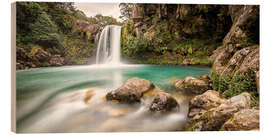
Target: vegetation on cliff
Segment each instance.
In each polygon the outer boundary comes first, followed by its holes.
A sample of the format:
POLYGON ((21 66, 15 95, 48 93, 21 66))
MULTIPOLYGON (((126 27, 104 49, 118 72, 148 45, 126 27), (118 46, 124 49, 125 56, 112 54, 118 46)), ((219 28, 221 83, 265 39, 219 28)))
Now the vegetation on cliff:
MULTIPOLYGON (((87 17, 83 12, 79 10, 74 7, 74 3, 66 2, 16 2, 16 11, 17 15, 16 20, 16 42, 17 48, 21 48, 26 51, 25 55, 28 55, 29 53, 34 51, 37 46, 43 50, 53 55, 58 55, 65 60, 58 64, 60 65, 75 64, 85 64, 88 62, 89 58, 95 55, 96 47, 94 40, 96 33, 93 33, 93 29, 89 28, 95 24, 101 28, 97 30, 101 30, 105 25, 114 24, 122 24, 115 19, 109 16, 103 16, 99 14, 93 17, 87 17), (73 27, 76 22, 84 22, 80 23, 79 27, 73 27), (84 38, 87 33, 90 38, 84 38)), ((19 64, 17 61, 17 69, 21 69, 37 67, 50 66, 54 66, 49 62, 49 58, 46 62, 38 59, 34 56, 29 56, 29 59, 20 58, 19 64)))
POLYGON ((209 57, 218 46, 222 44, 222 40, 228 31, 232 23, 227 11, 228 10, 226 6, 207 5, 191 5, 163 4, 137 4, 133 6, 134 10, 131 19, 125 22, 125 27, 122 34, 122 51, 125 56, 137 59, 139 63, 159 64, 178 65, 206 65, 211 66, 213 62, 213 59, 209 57))
POLYGON ((130 4, 133 8, 132 16, 125 22, 125 26, 122 32, 122 54, 130 59, 134 59, 138 63, 169 65, 203 65, 212 66, 212 71, 211 78, 213 82, 213 88, 221 92, 228 97, 234 96, 246 91, 250 92, 252 96, 252 105, 258 106, 259 81, 259 51, 258 47, 259 41, 259 10, 258 6, 251 6, 207 5, 191 5, 161 4, 130 4))
MULTIPOLYGON (((123 59, 127 59, 133 63, 138 64, 177 65, 202 65, 212 67, 210 76, 204 75, 199 78, 187 77, 184 79, 179 79, 174 83, 175 91, 188 92, 191 94, 201 94, 191 98, 188 116, 192 119, 188 122, 186 130, 251 130, 259 128, 259 119, 260 69, 260 63, 259 58, 260 54, 259 29, 259 6, 253 5, 208 5, 164 4, 135 4, 123 3, 119 4, 122 22, 118 22, 115 18, 98 14, 93 17, 88 17, 81 11, 76 9, 72 3, 42 2, 17 2, 17 28, 16 39, 17 69, 24 69, 38 67, 56 66, 82 64, 89 63, 89 58, 95 57, 97 47, 95 41, 102 29, 107 25, 114 24, 123 26, 121 33, 121 54, 123 59), (246 127, 245 126, 249 119, 249 114, 253 114, 252 123, 246 127), (243 114, 242 122, 233 121, 243 114)), ((106 94, 107 100, 119 103, 138 103, 150 91, 154 91, 154 85, 149 81, 138 78, 134 78, 129 80, 119 88, 106 94), (127 86, 133 86, 130 90, 127 86), (136 85, 132 85, 135 81, 136 85)), ((166 112, 178 108, 178 103, 170 94, 159 92, 155 96, 150 108, 153 112, 157 111, 166 112)), ((91 92, 86 101, 91 98, 91 92)))

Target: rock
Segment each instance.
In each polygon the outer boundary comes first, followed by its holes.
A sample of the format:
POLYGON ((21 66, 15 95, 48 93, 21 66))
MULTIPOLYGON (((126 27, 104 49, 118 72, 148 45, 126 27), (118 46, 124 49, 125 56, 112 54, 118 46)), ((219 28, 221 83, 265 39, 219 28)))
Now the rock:
POLYGON ((200 95, 196 96, 190 100, 189 105, 189 111, 188 116, 191 118, 196 119, 206 112, 208 110, 212 108, 218 107, 219 105, 224 104, 228 102, 226 99, 220 97, 220 95, 217 91, 211 90, 209 90, 204 93, 200 95))
POLYGON ((85 95, 84 102, 87 104, 92 97, 95 93, 94 94, 94 90, 91 89, 87 91, 85 95))
POLYGON ((210 130, 219 130, 224 123, 228 120, 237 112, 243 109, 249 109, 250 107, 250 96, 251 95, 246 92, 242 93, 227 100, 223 98, 220 98, 220 96, 218 92, 214 91, 208 91, 203 94, 195 97, 190 101, 190 106, 188 116, 192 118, 191 119, 186 126, 186 129, 189 130, 203 131, 205 130, 209 131, 210 130))
POLYGON ((210 80, 210 77, 206 74, 205 74, 201 76, 200 75, 199 79, 204 80, 210 80))
POLYGON ((250 108, 251 100, 251 95, 249 93, 246 92, 242 93, 229 99, 228 101, 230 102, 228 103, 234 106, 238 106, 236 107, 242 109, 244 108, 246 109, 250 108))
POLYGON ((222 53, 225 47, 226 46, 219 46, 216 50, 215 49, 210 57, 210 59, 214 59, 219 55, 221 54, 219 53, 222 53))
POLYGON ((29 52, 28 52, 22 48, 18 47, 17 48, 16 57, 17 61, 16 65, 16 69, 20 70, 23 69, 34 68, 39 67, 56 66, 60 66, 64 65, 64 58, 63 58, 59 55, 55 54, 53 55, 49 52, 42 49, 41 47, 37 46, 33 46, 29 52))
POLYGON ((256 81, 257 89, 257 93, 260 94, 260 78, 259 80, 260 76, 260 72, 258 71, 256 74, 256 81))
POLYGON ((183 85, 183 80, 180 79, 176 81, 174 85, 174 86, 177 90, 178 87, 179 89, 182 83, 183 85))
POLYGON ((228 101, 224 98, 221 97, 219 93, 219 92, 213 90, 209 90, 204 93, 200 95, 198 95, 191 99, 189 103, 189 107, 192 108, 199 108, 203 109, 208 110, 212 108, 218 107, 219 105, 228 103, 228 101))
POLYGON ((20 70, 25 69, 24 65, 20 63, 16 63, 16 70, 20 70))
POLYGON ((196 63, 191 59, 184 59, 182 63, 184 65, 194 65, 196 63))
POLYGON ((259 47, 255 45, 256 46, 251 46, 244 48, 240 50, 235 53, 234 54, 230 59, 228 63, 227 63, 225 68, 224 69, 221 74, 223 76, 229 73, 234 73, 237 68, 234 67, 240 67, 242 63, 248 54, 252 52, 255 49, 259 47))
POLYGON ((141 22, 136 23, 134 26, 137 27, 141 26, 143 23, 141 22))
POLYGON ((33 57, 35 57, 38 61, 42 62, 49 61, 49 60, 51 56, 52 55, 48 52, 39 47, 35 47, 37 48, 33 48, 31 52, 32 52, 33 57))
POLYGON ((177 81, 175 85, 177 89, 182 89, 186 92, 196 94, 200 94, 204 92, 210 88, 209 86, 209 82, 207 81, 202 80, 192 77, 186 77, 183 81, 181 80, 177 81))
POLYGON ((223 48, 216 57, 215 61, 214 62, 212 67, 213 73, 218 74, 222 73, 223 72, 225 68, 227 63, 231 57, 231 56, 233 53, 235 49, 235 47, 231 45, 227 45, 229 46, 224 46, 223 48))
POLYGON ((239 69, 240 70, 235 71, 237 72, 241 72, 249 70, 253 71, 255 73, 259 72, 259 58, 260 60, 259 55, 259 47, 260 46, 256 45, 254 46, 253 47, 252 53, 251 51, 247 56, 246 56, 241 65, 239 69))
POLYGON ((88 40, 93 39, 94 39, 97 34, 98 33, 100 28, 99 25, 95 24, 90 24, 86 21, 82 20, 78 20, 74 22, 72 28, 72 32, 78 32, 81 36, 82 37, 88 40))
POLYGON ((26 50, 22 48, 17 46, 16 49, 16 68, 17 70, 21 70, 26 69, 30 67, 36 67, 36 65, 32 62, 36 62, 36 60, 32 58, 26 50))
POLYGON ((212 87, 220 91, 227 91, 229 85, 231 90, 237 89, 237 90, 241 91, 245 89, 249 91, 259 92, 259 65, 260 67, 259 60, 259 46, 257 45, 253 45, 244 48, 237 51, 236 47, 231 46, 231 50, 228 45, 224 51, 224 52, 217 56, 212 68, 212 72, 211 77, 213 81, 212 87), (241 78, 245 78, 246 83, 253 87, 248 87, 251 89, 244 88, 244 86, 243 79, 238 79, 241 78), (243 86, 239 87, 238 88, 238 83, 243 86))
POLYGON ((149 108, 150 111, 155 112, 167 112, 172 110, 178 107, 178 104, 176 100, 169 94, 164 92, 161 92, 157 94, 151 104, 149 108))
POLYGON ((50 65, 55 66, 62 66, 64 63, 64 58, 60 57, 60 55, 53 55, 50 59, 49 61, 50 65))
POLYGON ((253 109, 244 109, 234 114, 232 118, 231 118, 223 124, 222 128, 220 129, 225 130, 235 131, 244 130, 248 130, 259 129, 259 110, 253 109))
POLYGON ((108 93, 107 92, 106 99, 109 100, 116 100, 120 102, 118 103, 131 103, 140 102, 140 98, 142 97, 144 93, 154 88, 155 86, 149 81, 144 79, 140 79, 140 78, 135 77, 128 80, 119 88, 115 90, 108 93))
POLYGON ((223 44, 225 45, 232 44, 238 44, 243 45, 246 43, 247 39, 253 40, 256 42, 258 42, 259 38, 259 24, 258 26, 259 20, 259 10, 258 6, 254 5, 246 5, 242 6, 229 6, 229 13, 232 19, 233 23, 232 27, 223 40, 223 44))

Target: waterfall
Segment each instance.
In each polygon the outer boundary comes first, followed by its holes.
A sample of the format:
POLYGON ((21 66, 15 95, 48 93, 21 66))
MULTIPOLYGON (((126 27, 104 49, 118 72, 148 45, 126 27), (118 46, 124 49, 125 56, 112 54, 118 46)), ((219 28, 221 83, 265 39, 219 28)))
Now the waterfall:
POLYGON ((118 65, 122 64, 120 62, 120 49, 121 43, 120 45, 121 31, 121 26, 112 25, 108 25, 103 29, 101 34, 100 37, 97 50, 96 60, 96 64, 105 64, 118 65))

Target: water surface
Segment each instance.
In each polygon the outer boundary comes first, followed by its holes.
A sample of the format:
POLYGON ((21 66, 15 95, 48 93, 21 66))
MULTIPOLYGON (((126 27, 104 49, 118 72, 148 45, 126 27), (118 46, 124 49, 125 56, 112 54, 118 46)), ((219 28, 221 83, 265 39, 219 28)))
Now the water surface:
POLYGON ((142 65, 124 65, 120 67, 98 66, 75 66, 55 67, 34 69, 16 72, 17 102, 17 128, 18 132, 64 132, 119 131, 171 131, 178 130, 186 120, 187 106, 188 98, 183 95, 174 95, 181 107, 179 111, 157 117, 147 112, 147 105, 136 104, 134 105, 120 105, 105 101, 104 97, 107 92, 116 89, 126 80, 133 77, 138 77, 149 80, 159 88, 168 92, 172 93, 174 92, 169 83, 172 78, 182 78, 189 76, 199 77, 200 75, 209 73, 209 68, 195 67, 182 67, 164 66, 142 65), (94 87, 94 95, 88 105, 83 102, 85 92, 94 87))

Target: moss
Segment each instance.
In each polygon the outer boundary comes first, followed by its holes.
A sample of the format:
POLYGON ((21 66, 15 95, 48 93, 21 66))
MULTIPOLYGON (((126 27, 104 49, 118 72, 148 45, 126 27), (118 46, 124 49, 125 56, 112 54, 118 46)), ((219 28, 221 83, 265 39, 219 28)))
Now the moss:
POLYGON ((45 67, 49 66, 49 63, 47 62, 42 62, 37 66, 41 67, 45 67))
POLYGON ((197 122, 196 120, 189 120, 185 126, 185 131, 195 131, 196 130, 196 126, 195 126, 197 122))
POLYGON ((210 66, 212 66, 212 65, 214 61, 213 59, 207 58, 202 59, 200 58, 194 57, 196 58, 192 58, 192 60, 195 64, 196 65, 210 66))

